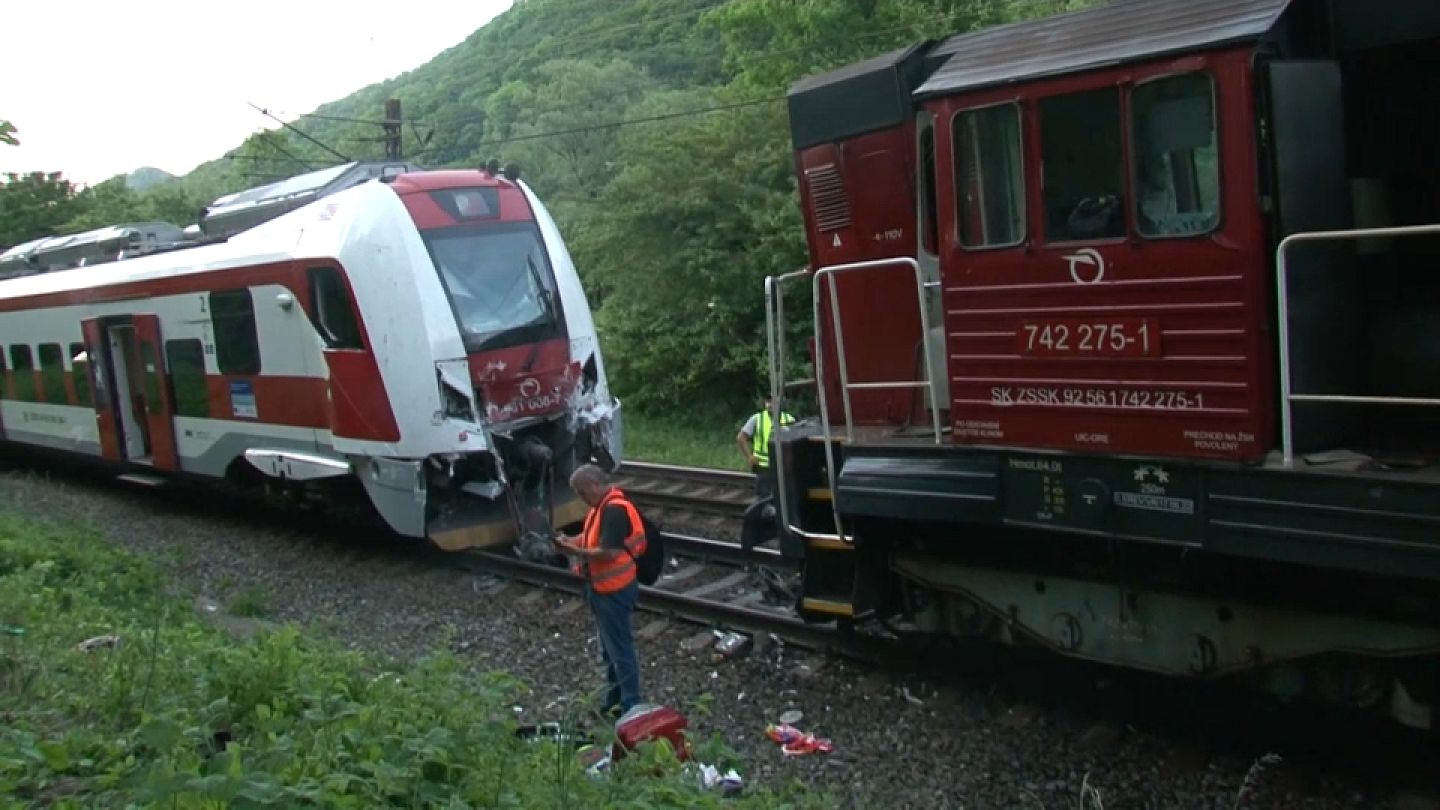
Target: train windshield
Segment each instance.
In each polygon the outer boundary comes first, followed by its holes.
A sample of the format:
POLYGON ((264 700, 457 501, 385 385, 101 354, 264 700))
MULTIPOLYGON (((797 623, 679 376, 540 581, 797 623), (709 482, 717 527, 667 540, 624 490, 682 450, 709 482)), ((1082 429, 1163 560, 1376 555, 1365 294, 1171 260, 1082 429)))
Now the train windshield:
POLYGON ((562 335, 559 299, 551 269, 537 226, 533 223, 490 223, 428 231, 423 237, 445 287, 469 352, 515 345, 562 335))

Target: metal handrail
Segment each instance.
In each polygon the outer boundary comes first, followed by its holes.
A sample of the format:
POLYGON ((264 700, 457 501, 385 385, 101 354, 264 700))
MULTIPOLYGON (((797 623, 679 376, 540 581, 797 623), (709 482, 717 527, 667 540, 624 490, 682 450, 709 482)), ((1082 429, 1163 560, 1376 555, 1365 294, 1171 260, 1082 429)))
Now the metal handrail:
MULTIPOLYGON (((772 422, 777 431, 784 430, 779 415, 783 407, 783 391, 790 385, 784 379, 784 314, 783 283, 809 275, 808 268, 781 275, 766 277, 765 284, 767 336, 770 359, 770 374, 772 411, 772 422)), ((815 539, 842 539, 837 530, 837 535, 825 535, 807 532, 792 523, 789 504, 786 495, 783 453, 776 452, 771 457, 776 479, 776 491, 779 501, 780 519, 783 529, 806 540, 815 539)))
POLYGON ((1440 224, 1428 225, 1295 233, 1285 237, 1278 246, 1276 259, 1280 376, 1282 402, 1281 413, 1283 466, 1293 467, 1293 427, 1292 402, 1339 402, 1368 404, 1440 406, 1440 399, 1378 396, 1359 396, 1332 394, 1293 394, 1290 370, 1290 352, 1287 250, 1291 245, 1302 242, 1425 235, 1440 235, 1440 224))

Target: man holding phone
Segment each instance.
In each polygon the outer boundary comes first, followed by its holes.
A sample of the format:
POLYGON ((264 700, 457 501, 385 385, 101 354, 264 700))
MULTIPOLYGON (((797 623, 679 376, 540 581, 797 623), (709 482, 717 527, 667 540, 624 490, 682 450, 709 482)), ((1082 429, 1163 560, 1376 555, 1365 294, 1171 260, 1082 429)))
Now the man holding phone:
POLYGON ((639 513, 621 490, 612 486, 605 472, 595 465, 587 464, 576 469, 570 479, 571 488, 590 507, 579 536, 558 535, 556 548, 573 560, 572 569, 586 580, 585 595, 597 628, 609 686, 602 711, 617 718, 640 702, 639 671, 632 629, 632 615, 640 594, 635 560, 645 552, 646 536, 639 513))

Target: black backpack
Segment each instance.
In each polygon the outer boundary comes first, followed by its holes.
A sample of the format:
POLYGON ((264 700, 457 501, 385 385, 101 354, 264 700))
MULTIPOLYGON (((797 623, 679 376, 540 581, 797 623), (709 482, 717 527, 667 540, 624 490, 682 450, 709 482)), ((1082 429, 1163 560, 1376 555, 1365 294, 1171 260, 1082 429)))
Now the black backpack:
POLYGON ((660 526, 637 508, 636 512, 640 516, 646 539, 646 550, 636 558, 635 556, 637 576, 640 583, 647 586, 654 585, 663 571, 666 555, 660 526))

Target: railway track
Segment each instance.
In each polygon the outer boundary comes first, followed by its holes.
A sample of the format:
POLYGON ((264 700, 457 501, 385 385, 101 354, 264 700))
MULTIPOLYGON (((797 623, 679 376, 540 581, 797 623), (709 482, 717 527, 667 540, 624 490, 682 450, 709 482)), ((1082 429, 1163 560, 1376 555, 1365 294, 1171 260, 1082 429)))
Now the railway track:
POLYGON ((626 462, 614 476, 615 483, 640 504, 737 519, 752 500, 755 477, 749 473, 643 462, 626 462))
MULTIPOLYGON (((756 635, 773 634, 787 644, 877 661, 885 641, 841 632, 832 624, 811 624, 796 618, 787 599, 781 604, 767 604, 766 577, 773 583, 783 583, 794 566, 772 549, 742 550, 737 544, 669 532, 664 533, 668 561, 665 572, 654 586, 643 586, 639 609, 666 617, 719 629, 756 635)), ((470 552, 452 558, 468 572, 486 574, 539 587, 576 594, 583 593, 583 579, 566 569, 525 561, 501 552, 470 552)))

